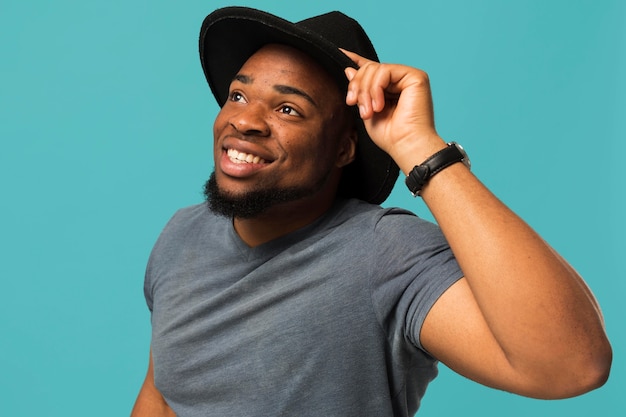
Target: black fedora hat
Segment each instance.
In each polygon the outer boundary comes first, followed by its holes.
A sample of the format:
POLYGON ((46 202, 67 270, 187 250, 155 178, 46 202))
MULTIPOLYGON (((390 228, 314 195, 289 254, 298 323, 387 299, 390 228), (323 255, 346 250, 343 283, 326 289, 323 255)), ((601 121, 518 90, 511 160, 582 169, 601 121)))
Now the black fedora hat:
MULTIPOLYGON (((339 47, 355 52, 369 59, 379 61, 376 52, 364 30, 354 19, 335 11, 294 23, 263 11, 244 7, 226 7, 214 11, 205 18, 200 31, 199 46, 200 58, 207 81, 219 105, 223 105, 227 99, 229 86, 233 78, 249 57, 264 45, 271 43, 285 44, 296 48, 311 56, 329 72, 343 91, 347 91, 348 82, 344 73, 344 68, 358 66, 340 51, 339 47)), ((359 136, 355 160, 344 169, 340 191, 341 195, 358 198, 376 204, 382 203, 389 195, 400 172, 393 159, 372 142, 355 108, 354 112, 359 136)))

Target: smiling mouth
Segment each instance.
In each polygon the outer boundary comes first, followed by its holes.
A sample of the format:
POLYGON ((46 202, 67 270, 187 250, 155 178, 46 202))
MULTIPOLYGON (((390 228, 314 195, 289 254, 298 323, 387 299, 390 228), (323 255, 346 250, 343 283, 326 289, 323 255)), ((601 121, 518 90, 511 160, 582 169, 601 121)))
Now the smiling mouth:
POLYGON ((256 155, 244 153, 231 148, 227 150, 227 155, 233 163, 246 164, 246 163, 253 164, 263 164, 267 162, 263 159, 256 155))

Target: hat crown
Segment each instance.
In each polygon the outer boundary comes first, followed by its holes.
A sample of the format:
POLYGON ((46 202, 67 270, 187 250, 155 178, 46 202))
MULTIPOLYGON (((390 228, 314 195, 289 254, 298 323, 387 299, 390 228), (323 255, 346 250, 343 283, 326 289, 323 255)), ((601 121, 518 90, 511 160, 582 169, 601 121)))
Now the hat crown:
POLYGON ((379 60, 375 50, 369 38, 362 27, 357 21, 338 11, 333 11, 317 16, 312 17, 298 22, 295 24, 307 30, 312 34, 316 34, 338 47, 349 50, 369 59, 377 61, 379 60))

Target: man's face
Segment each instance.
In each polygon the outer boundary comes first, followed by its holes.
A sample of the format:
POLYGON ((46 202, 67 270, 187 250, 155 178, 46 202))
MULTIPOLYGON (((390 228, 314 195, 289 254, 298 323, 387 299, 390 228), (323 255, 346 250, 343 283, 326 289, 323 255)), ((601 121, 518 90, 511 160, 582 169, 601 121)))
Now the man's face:
POLYGON ((230 206, 249 205, 249 198, 262 197, 263 204, 249 212, 226 213, 222 207, 216 211, 241 217, 252 217, 274 204, 326 194, 337 186, 341 168, 352 160, 353 140, 343 96, 329 74, 308 56, 290 47, 279 45, 267 45, 249 58, 230 85, 229 97, 214 122, 214 147, 215 169, 212 187, 208 183, 209 199, 225 198, 231 201, 230 206))

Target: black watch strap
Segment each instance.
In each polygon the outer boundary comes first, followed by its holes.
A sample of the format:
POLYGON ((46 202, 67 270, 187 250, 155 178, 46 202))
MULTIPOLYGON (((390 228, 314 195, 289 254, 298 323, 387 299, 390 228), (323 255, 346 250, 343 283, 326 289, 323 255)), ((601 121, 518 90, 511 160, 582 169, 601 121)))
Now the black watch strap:
POLYGON ((447 147, 432 155, 421 164, 414 167, 405 180, 407 187, 414 196, 419 196, 424 185, 436 174, 449 166, 458 162, 463 162, 469 169, 470 163, 466 153, 461 146, 454 142, 450 142, 447 147))

